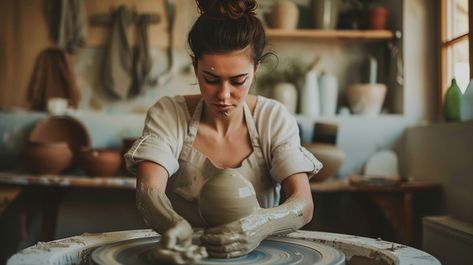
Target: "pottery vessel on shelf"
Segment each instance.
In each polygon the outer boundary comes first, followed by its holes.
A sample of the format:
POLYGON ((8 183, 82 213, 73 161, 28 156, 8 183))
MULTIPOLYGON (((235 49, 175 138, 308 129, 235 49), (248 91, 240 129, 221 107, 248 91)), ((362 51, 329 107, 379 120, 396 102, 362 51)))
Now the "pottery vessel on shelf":
POLYGON ((283 82, 276 84, 272 92, 272 97, 276 100, 280 102, 286 107, 289 112, 293 114, 296 112, 297 104, 297 99, 298 95, 296 87, 291 83, 286 82, 283 82))
POLYGON ((28 141, 24 150, 23 149, 22 158, 25 165, 32 173, 43 174, 58 174, 67 168, 71 163, 73 158, 73 154, 69 147, 67 142, 44 142, 28 141))
POLYGON ((368 83, 362 83, 358 84, 354 84, 347 87, 346 94, 347 100, 351 110, 354 114, 369 115, 373 116, 378 115, 381 111, 382 107, 385 97, 387 89, 386 85, 378 83, 374 84, 368 83))
POLYGON ((274 4, 271 10, 271 23, 272 27, 276 29, 293 30, 297 28, 299 17, 299 11, 297 6, 294 2, 287 0, 281 0, 274 4))
POLYGON ((259 206, 253 185, 235 170, 225 169, 214 176, 207 181, 202 188, 199 198, 199 210, 202 217, 210 226, 216 226, 229 223, 240 219, 249 215, 259 208, 259 206))
POLYGON ((116 176, 122 167, 122 154, 121 150, 117 149, 102 149, 86 148, 82 148, 80 155, 80 162, 83 168, 89 176, 95 176, 104 176, 103 177, 116 176))
POLYGON ((39 142, 66 142, 74 155, 74 159, 73 163, 77 161, 82 146, 91 146, 91 140, 88 132, 85 126, 78 120, 74 118, 65 116, 52 116, 40 121, 35 125, 29 136, 29 140, 39 142))
POLYGON ((368 29, 377 30, 387 29, 386 28, 386 26, 388 18, 388 11, 386 7, 380 6, 376 6, 378 7, 373 7, 367 10, 367 25, 368 29))
POLYGON ((310 152, 323 164, 323 168, 315 175, 310 180, 316 182, 325 180, 336 175, 343 163, 345 155, 343 151, 335 145, 322 143, 312 143, 310 144, 305 144, 304 147, 310 152))

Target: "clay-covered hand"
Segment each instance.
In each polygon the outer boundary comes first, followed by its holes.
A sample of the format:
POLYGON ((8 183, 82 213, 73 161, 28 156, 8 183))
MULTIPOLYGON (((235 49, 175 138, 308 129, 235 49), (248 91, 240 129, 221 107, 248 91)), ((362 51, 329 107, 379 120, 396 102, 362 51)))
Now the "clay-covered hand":
POLYGON ((211 257, 222 258, 228 258, 242 256, 247 254, 257 247, 261 241, 271 234, 271 230, 265 228, 265 226, 269 220, 267 216, 268 209, 258 209, 250 215, 236 221, 224 225, 208 228, 201 237, 200 240, 203 246, 204 246, 211 257))
POLYGON ((228 224, 223 225, 207 229, 204 234, 200 239, 202 244, 205 246, 210 256, 226 258, 241 256, 250 252, 259 245, 259 243, 269 235, 282 234, 286 234, 295 231, 304 225, 309 214, 307 210, 309 206, 308 200, 299 198, 294 196, 289 198, 281 205, 271 208, 259 208, 248 216, 228 224))
POLYGON ((192 244, 192 238, 193 232, 192 228, 188 222, 184 220, 182 220, 169 229, 163 234, 159 243, 153 253, 156 260, 167 263, 178 264, 193 264, 208 256, 204 247, 198 246, 192 244))

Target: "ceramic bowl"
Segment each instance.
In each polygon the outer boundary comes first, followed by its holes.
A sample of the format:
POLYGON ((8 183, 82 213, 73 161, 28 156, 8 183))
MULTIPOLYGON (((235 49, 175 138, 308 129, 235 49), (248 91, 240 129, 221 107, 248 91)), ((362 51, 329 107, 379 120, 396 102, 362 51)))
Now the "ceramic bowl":
POLYGON ((103 149, 89 148, 85 147, 81 149, 80 158, 80 163, 82 167, 88 175, 93 176, 100 176, 105 177, 116 176, 122 167, 123 158, 121 150, 117 149, 103 149))
POLYGON ((204 184, 199 197, 199 210, 202 217, 210 226, 216 226, 226 224, 240 219, 249 215, 259 208, 259 206, 253 185, 240 174, 236 171, 227 169, 220 172, 210 179, 204 184))
POLYGON ((36 123, 33 129, 30 133, 29 138, 30 141, 41 142, 67 142, 68 145, 73 154, 73 159, 70 166, 73 167, 77 165, 79 161, 80 149, 83 147, 90 147, 91 141, 89 134, 85 126, 78 120, 72 117, 64 116, 51 116, 36 123))
POLYGON ((335 145, 322 143, 313 143, 311 144, 305 144, 304 147, 310 152, 323 164, 323 168, 315 175, 311 179, 311 181, 318 182, 323 181, 331 177, 335 177, 343 163, 345 155, 343 151, 335 145))
POLYGON ((44 174, 58 174, 64 170, 69 167, 73 159, 73 154, 69 147, 68 142, 44 142, 28 141, 22 155, 23 162, 28 169, 33 173, 44 174))
POLYGON ((346 92, 347 101, 352 113, 356 114, 369 115, 373 116, 378 115, 381 111, 387 90, 386 84, 367 84, 354 84, 347 87, 346 92))

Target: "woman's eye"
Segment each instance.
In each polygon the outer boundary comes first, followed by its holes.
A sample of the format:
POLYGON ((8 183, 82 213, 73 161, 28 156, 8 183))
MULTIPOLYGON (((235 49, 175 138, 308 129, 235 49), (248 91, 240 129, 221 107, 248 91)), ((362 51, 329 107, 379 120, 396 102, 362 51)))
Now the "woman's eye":
POLYGON ((215 84, 219 83, 219 80, 217 79, 209 79, 204 77, 205 82, 209 84, 215 84))
POLYGON ((245 83, 247 79, 247 78, 242 79, 244 80, 233 80, 231 81, 233 85, 240 86, 244 84, 245 84, 245 83))

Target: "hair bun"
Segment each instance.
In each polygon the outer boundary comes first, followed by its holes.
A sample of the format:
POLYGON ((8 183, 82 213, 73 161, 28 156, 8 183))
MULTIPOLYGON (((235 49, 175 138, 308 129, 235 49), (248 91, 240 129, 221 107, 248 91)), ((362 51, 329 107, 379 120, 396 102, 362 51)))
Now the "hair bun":
POLYGON ((224 17, 232 19, 238 19, 245 15, 256 15, 255 11, 257 7, 256 0, 196 0, 198 9, 202 15, 208 15, 214 17, 224 17))

